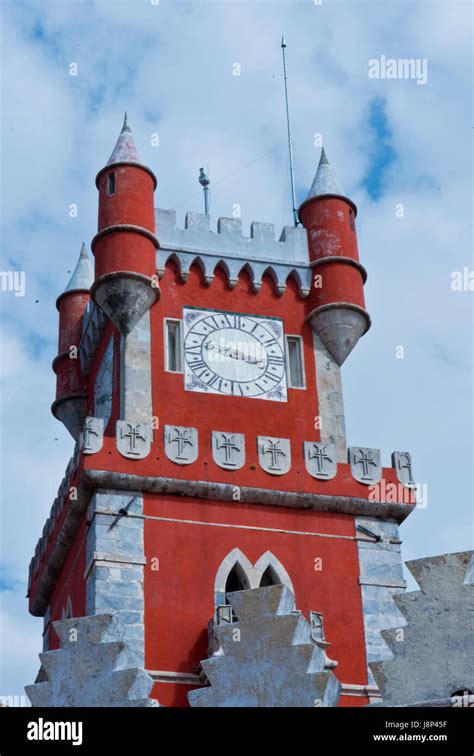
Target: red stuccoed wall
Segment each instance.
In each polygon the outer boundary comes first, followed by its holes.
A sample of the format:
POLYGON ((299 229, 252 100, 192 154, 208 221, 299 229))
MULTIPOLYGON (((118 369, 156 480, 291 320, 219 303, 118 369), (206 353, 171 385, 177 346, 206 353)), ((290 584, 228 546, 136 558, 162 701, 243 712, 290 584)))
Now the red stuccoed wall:
MULTIPOLYGON (((75 539, 53 593, 50 602, 51 622, 62 619, 62 609, 66 609, 68 596, 71 597, 74 618, 84 616, 86 612, 86 602, 84 573, 86 568, 86 544, 87 528, 85 518, 75 539)), ((59 640, 51 624, 50 626, 49 637, 49 647, 53 649, 59 647, 59 640)))
MULTIPOLYGON (((212 430, 246 433, 247 453, 252 454, 251 446, 257 434, 291 438, 295 449, 305 440, 319 440, 320 434, 314 427, 314 418, 318 413, 315 369, 311 326, 305 322, 305 304, 296 291, 296 284, 290 282, 284 295, 279 298, 275 293, 272 281, 267 278, 258 294, 251 293, 250 281, 245 273, 241 276, 234 290, 228 289, 223 271, 217 270, 212 286, 206 287, 197 268, 192 268, 187 284, 179 284, 175 265, 169 265, 162 281, 160 301, 151 309, 153 342, 153 411, 160 419, 160 425, 168 423, 196 427, 200 432, 202 442, 206 444, 205 437, 212 430), (304 355, 307 390, 288 389, 288 402, 277 402, 251 398, 233 397, 184 391, 183 376, 166 372, 164 368, 163 317, 182 318, 182 306, 191 306, 232 311, 264 316, 282 317, 286 333, 300 335, 304 338, 304 355)), ((270 487, 274 486, 277 479, 265 473, 265 482, 270 487)), ((244 483, 245 468, 234 475, 244 483)), ((207 451, 200 456, 209 459, 211 453, 207 451)))
MULTIPOLYGON (((367 684, 361 595, 358 583, 359 569, 353 517, 348 515, 233 503, 149 495, 145 497, 145 551, 147 559, 145 584, 146 668, 157 671, 192 672, 200 661, 207 657, 207 625, 214 612, 214 581, 221 562, 232 549, 239 548, 253 563, 268 550, 276 556, 288 572, 295 590, 296 607, 307 617, 310 610, 323 612, 326 636, 331 644, 328 655, 339 662, 336 675, 342 683, 367 684), (158 559, 159 570, 153 569, 153 559, 158 559)), ((182 684, 160 683, 155 686, 155 694, 161 702, 170 705, 186 705, 182 684)), ((359 703, 359 699, 350 698, 349 704, 359 703)))
MULTIPOLYGON (((346 465, 342 465, 336 481, 315 481, 304 468, 303 441, 321 439, 313 423, 318 411, 312 332, 305 320, 307 304, 299 297, 295 283, 290 280, 283 296, 279 298, 269 277, 265 278, 259 294, 252 293, 249 277, 242 273, 235 289, 229 290, 224 273, 218 269, 210 288, 204 285, 200 271, 194 266, 186 283, 181 283, 175 263, 169 263, 161 283, 161 299, 151 310, 153 349, 152 369, 153 411, 161 424, 191 425, 199 430, 199 460, 183 468, 165 459, 161 429, 154 434, 158 454, 143 461, 148 473, 196 480, 218 480, 235 484, 277 489, 358 496, 367 496, 367 488, 354 481, 346 465), (181 318, 183 305, 283 318, 285 333, 303 336, 306 390, 288 389, 288 403, 183 391, 183 376, 164 371, 163 317, 181 318), (222 471, 212 460, 210 436, 212 429, 246 434, 246 464, 240 471, 222 471), (256 438, 260 434, 292 439, 292 468, 285 476, 269 476, 258 464, 256 438)), ((353 516, 264 506, 149 495, 145 499, 145 546, 147 561, 145 577, 146 667, 156 671, 191 672, 207 654, 207 625, 214 612, 214 580, 221 562, 232 549, 239 547, 253 563, 268 549, 279 559, 288 572, 295 588, 297 607, 307 616, 310 609, 324 614, 326 636, 331 642, 329 656, 338 660, 337 676, 343 683, 367 684, 363 623, 357 550, 353 516), (315 571, 316 558, 322 558, 322 571, 315 571), (159 571, 150 569, 155 556, 159 561, 159 571), (313 533, 329 534, 331 538, 317 536, 313 533), (274 532, 270 529, 296 532, 274 532)), ((186 693, 191 686, 157 682, 153 693, 165 705, 187 705, 186 693)), ((359 705, 367 702, 366 698, 344 698, 340 705, 359 705)))

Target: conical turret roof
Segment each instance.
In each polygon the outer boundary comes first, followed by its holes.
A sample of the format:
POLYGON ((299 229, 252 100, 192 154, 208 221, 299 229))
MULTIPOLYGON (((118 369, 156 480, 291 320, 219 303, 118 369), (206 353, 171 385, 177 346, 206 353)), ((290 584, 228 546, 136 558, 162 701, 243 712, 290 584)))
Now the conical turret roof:
POLYGON ((316 174, 306 199, 324 195, 335 195, 346 196, 336 177, 334 170, 328 160, 323 146, 319 163, 316 174))
POLYGON ((83 241, 78 261, 65 290, 63 293, 74 291, 88 291, 93 283, 94 277, 93 271, 86 248, 85 244, 83 241))
POLYGON ((127 121, 127 114, 125 111, 123 126, 114 149, 107 163, 107 166, 117 163, 126 162, 133 162, 140 163, 140 160, 137 148, 130 128, 127 121))
POLYGON ((78 261, 72 273, 68 283, 64 291, 61 293, 56 302, 56 305, 59 310, 59 304, 62 298, 67 294, 74 292, 88 292, 94 280, 94 275, 93 270, 86 248, 84 241, 82 245, 78 261))

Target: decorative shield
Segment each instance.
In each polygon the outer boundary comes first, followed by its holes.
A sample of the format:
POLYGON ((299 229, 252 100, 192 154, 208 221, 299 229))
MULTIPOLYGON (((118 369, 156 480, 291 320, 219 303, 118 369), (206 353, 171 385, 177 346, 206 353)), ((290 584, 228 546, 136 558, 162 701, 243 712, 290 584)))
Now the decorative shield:
POLYGON ((150 448, 150 429, 148 425, 144 423, 136 423, 124 420, 118 420, 116 426, 116 442, 118 451, 125 457, 135 459, 140 459, 144 458, 149 454, 150 448))
POLYGON ((257 436, 257 442, 259 463, 264 470, 273 475, 281 475, 285 474, 290 470, 291 464, 291 453, 290 440, 264 436, 257 436))
POLYGON ((392 453, 392 466, 395 468, 398 480, 404 485, 413 489, 416 485, 413 475, 411 454, 407 452, 395 452, 392 453))
POLYGON ((362 447, 349 447, 348 453, 352 476, 359 482, 368 485, 380 482, 382 473, 380 450, 362 447))
POLYGON ((326 480, 333 479, 337 473, 336 448, 332 443, 314 442, 308 442, 304 441, 304 455, 306 467, 311 476, 317 479, 326 480))
POLYGON ((101 450, 103 444, 104 418, 86 417, 83 428, 80 435, 80 449, 85 454, 94 454, 101 450))
POLYGON ((198 433, 197 429, 193 428, 169 425, 164 425, 164 447, 166 455, 169 459, 177 464, 184 465, 193 463, 198 458, 198 433))
POLYGON ((245 436, 242 434, 213 431, 211 435, 213 459, 219 466, 225 469, 234 470, 242 468, 245 462, 245 436))

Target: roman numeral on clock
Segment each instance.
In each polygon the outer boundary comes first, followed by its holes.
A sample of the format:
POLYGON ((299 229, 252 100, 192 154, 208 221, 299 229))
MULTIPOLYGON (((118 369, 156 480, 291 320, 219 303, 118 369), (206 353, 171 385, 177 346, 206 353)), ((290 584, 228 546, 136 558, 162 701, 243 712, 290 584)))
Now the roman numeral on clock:
POLYGON ((221 389, 222 379, 217 375, 215 373, 211 379, 207 381, 208 386, 213 387, 215 387, 219 392, 221 389))
POLYGON ((204 369, 207 370, 209 369, 206 363, 202 360, 199 359, 194 361, 190 361, 190 366, 191 366, 193 370, 200 370, 204 369))

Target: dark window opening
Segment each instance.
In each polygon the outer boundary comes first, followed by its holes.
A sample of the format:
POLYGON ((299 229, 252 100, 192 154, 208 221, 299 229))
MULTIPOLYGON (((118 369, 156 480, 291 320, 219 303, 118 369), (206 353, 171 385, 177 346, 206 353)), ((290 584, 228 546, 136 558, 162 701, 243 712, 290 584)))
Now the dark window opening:
MULTIPOLYGON (((248 588, 248 582, 245 575, 238 565, 235 565, 229 573, 226 582, 225 590, 226 594, 232 592, 244 590, 248 588)), ((225 602, 228 603, 227 597, 225 602)))
MULTIPOLYGON (((236 564, 229 573, 227 577, 225 588, 226 597, 225 602, 228 606, 230 603, 227 594, 248 589, 250 586, 245 572, 238 563, 236 564)), ((231 617, 231 622, 237 621, 237 617, 232 608, 231 617)))
POLYGON ((270 564, 265 570, 261 578, 260 583, 260 587, 266 587, 274 585, 280 584, 281 582, 276 572, 270 564))
POLYGON ((109 196, 115 194, 115 174, 116 173, 112 172, 108 175, 108 194, 109 196))
POLYGON ((304 388, 305 386, 302 347, 302 342, 300 337, 294 336, 286 336, 287 350, 287 359, 288 381, 290 388, 304 388))
POLYGON ((183 372, 182 357, 181 322, 177 320, 166 320, 166 345, 167 349, 166 354, 166 369, 171 372, 179 373, 183 372))
POLYGON ((350 227, 354 232, 355 230, 355 215, 353 209, 350 208, 349 211, 349 217, 350 227))

